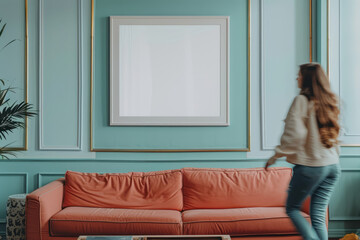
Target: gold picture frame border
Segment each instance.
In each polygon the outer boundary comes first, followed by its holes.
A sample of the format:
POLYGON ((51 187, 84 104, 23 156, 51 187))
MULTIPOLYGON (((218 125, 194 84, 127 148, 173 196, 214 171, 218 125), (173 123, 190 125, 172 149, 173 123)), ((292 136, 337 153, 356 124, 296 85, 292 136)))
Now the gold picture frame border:
MULTIPOLYGON (((24 65, 25 70, 24 73, 25 77, 24 81, 25 89, 25 94, 24 99, 25 103, 28 103, 28 0, 24 0, 25 8, 25 44, 25 54, 24 52, 25 58, 24 65)), ((25 118, 24 135, 24 147, 11 147, 5 148, 2 150, 9 151, 26 151, 28 148, 28 120, 29 119, 25 118)))
POLYGON ((248 97, 247 114, 248 114, 247 125, 248 130, 247 133, 247 148, 216 149, 115 149, 93 148, 93 121, 92 117, 93 113, 93 81, 94 77, 93 75, 94 61, 93 57, 94 51, 94 1, 96 0, 91 0, 91 51, 90 58, 91 56, 90 65, 90 126, 90 151, 93 152, 250 152, 250 140, 251 136, 250 131, 250 85, 250 33, 251 27, 250 20, 251 11, 250 1, 252 0, 247 0, 248 6, 247 10, 248 12, 248 29, 247 46, 248 50, 247 53, 247 64, 248 62, 247 71, 248 71, 247 82, 248 87, 247 89, 248 93, 248 97))

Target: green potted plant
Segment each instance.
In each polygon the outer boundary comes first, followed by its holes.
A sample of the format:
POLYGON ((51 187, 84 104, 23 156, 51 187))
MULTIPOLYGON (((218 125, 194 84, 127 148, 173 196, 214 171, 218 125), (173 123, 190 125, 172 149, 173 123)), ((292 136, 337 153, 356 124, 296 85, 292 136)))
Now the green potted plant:
MULTIPOLYGON (((19 102, 11 102, 7 93, 14 92, 14 88, 6 87, 5 81, 0 77, 0 143, 10 134, 16 129, 25 127, 25 119, 36 115, 36 113, 33 109, 32 105, 23 101, 19 102)), ((5 145, 1 144, 0 147, 0 157, 7 159, 9 155, 15 156, 14 152, 7 150, 7 149, 10 144, 5 145)), ((2 19, 0 19, 0 53, 4 48, 8 46, 15 41, 15 39, 8 42, 1 47, 1 38, 3 35, 6 27, 6 23, 2 24, 2 19)))

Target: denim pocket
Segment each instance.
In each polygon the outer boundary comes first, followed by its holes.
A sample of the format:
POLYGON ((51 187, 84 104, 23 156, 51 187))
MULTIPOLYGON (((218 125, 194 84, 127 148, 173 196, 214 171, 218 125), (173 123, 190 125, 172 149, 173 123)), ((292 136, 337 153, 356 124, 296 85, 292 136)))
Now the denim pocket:
POLYGON ((321 177, 324 173, 324 167, 313 167, 301 165, 297 165, 297 167, 298 168, 294 169, 294 175, 296 170, 296 174, 303 177, 305 179, 303 180, 309 179, 313 180, 316 179, 321 178, 321 177))

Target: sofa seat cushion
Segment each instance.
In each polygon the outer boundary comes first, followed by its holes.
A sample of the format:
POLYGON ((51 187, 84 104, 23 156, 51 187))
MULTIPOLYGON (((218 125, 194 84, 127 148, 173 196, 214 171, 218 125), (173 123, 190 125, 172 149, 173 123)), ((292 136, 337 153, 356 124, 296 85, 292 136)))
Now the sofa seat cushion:
POLYGON ((50 232, 51 236, 76 237, 80 235, 96 235, 100 234, 113 235, 126 235, 141 234, 152 235, 163 234, 176 235, 182 233, 181 212, 174 210, 149 210, 127 209, 102 208, 80 207, 68 207, 53 216, 50 220, 50 232))
MULTIPOLYGON (((183 212, 183 229, 184 233, 189 235, 194 234, 228 234, 233 236, 252 235, 298 234, 290 219, 287 215, 284 207, 255 207, 253 208, 216 209, 208 209, 188 210, 183 212)), ((310 216, 302 212, 302 214, 310 222, 310 216)))

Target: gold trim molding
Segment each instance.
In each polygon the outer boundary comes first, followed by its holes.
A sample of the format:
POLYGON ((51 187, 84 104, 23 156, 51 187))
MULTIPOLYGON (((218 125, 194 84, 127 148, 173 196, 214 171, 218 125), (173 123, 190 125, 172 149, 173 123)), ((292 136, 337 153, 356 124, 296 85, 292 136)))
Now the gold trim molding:
POLYGON ((93 91, 93 87, 94 73, 93 75, 94 67, 94 58, 93 60, 94 52, 94 1, 96 0, 91 0, 91 41, 90 78, 90 151, 93 152, 249 152, 250 150, 250 39, 251 41, 250 34, 250 9, 251 11, 250 2, 252 0, 247 0, 248 8, 247 7, 248 15, 248 28, 247 49, 248 47, 247 56, 247 83, 248 87, 247 89, 248 93, 247 115, 248 113, 247 124, 248 131, 247 136, 247 146, 249 146, 245 148, 223 149, 108 149, 94 148, 93 145, 93 91))
POLYGON ((310 45, 309 49, 310 53, 309 51, 309 59, 310 57, 309 61, 311 62, 313 61, 312 52, 312 0, 309 0, 309 47, 310 45))
MULTIPOLYGON (((25 92, 24 100, 27 104, 28 102, 28 0, 24 0, 25 8, 25 44, 25 51, 24 56, 25 54, 24 65, 24 84, 25 89, 24 94, 25 92)), ((4 150, 9 151, 26 151, 28 148, 28 120, 29 119, 25 118, 24 137, 24 143, 25 141, 24 147, 14 147, 4 148, 4 150)))

